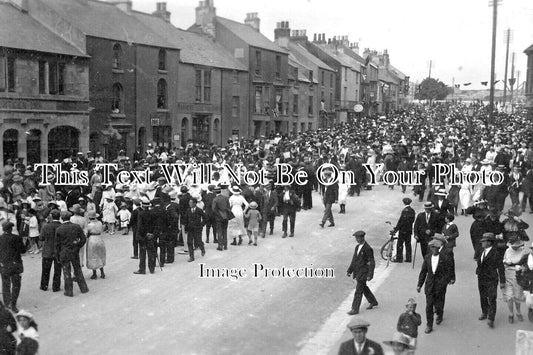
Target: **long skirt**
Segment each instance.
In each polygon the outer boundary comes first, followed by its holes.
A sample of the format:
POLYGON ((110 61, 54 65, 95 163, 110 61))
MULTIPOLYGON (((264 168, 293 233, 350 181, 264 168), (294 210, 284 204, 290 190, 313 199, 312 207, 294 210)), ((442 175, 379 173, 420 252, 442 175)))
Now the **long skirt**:
POLYGON ((244 216, 242 208, 238 205, 234 205, 231 210, 235 217, 228 222, 228 236, 233 237, 242 236, 247 234, 244 225, 244 216))
POLYGON ((104 241, 100 235, 92 235, 88 238, 87 247, 87 268, 93 270, 97 270, 104 267, 106 263, 106 249, 104 241))

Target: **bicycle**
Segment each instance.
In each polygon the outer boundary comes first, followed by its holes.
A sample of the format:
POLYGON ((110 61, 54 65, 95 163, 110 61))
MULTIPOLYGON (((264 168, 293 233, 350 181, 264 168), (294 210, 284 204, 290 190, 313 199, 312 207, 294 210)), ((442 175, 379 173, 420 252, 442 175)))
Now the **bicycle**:
MULTIPOLYGON (((380 254, 382 258, 382 259, 387 261, 387 267, 388 267, 391 260, 392 260, 393 256, 394 245, 398 238, 396 231, 394 229, 389 232, 389 238, 383 245, 380 250, 380 254)), ((384 223, 391 225, 391 221, 387 221, 384 223)))

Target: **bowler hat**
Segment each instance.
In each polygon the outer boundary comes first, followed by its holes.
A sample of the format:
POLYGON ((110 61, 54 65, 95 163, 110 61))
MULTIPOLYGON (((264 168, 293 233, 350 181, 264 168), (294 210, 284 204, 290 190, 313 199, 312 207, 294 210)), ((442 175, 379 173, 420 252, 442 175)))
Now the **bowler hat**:
POLYGON ((359 318, 354 318, 347 324, 347 328, 351 329, 350 330, 363 328, 367 329, 370 325, 366 320, 359 318))

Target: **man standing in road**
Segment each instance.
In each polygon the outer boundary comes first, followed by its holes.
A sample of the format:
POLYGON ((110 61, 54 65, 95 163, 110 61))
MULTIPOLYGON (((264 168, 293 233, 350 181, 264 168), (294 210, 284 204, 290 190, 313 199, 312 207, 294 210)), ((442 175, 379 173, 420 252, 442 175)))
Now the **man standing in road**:
POLYGON ((347 271, 347 276, 353 275, 353 277, 357 283, 351 310, 347 313, 350 315, 354 315, 359 313, 359 309, 362 299, 363 294, 369 303, 367 309, 371 309, 377 306, 378 302, 366 283, 373 279, 375 264, 373 250, 365 240, 365 231, 356 231, 353 235, 356 239, 357 245, 350 265, 347 271))
POLYGON ((447 285, 454 282, 452 279, 451 263, 447 255, 440 253, 440 249, 443 243, 439 240, 435 239, 428 244, 431 251, 424 259, 418 281, 417 292, 419 292, 425 283, 426 307, 426 317, 427 325, 425 333, 431 333, 433 329, 433 323, 434 313, 437 313, 436 325, 440 324, 443 319, 444 304, 447 285))
POLYGON ((441 231, 438 229, 439 223, 439 214, 433 211, 433 204, 430 202, 425 202, 424 205, 424 212, 419 213, 416 218, 414 225, 414 231, 415 239, 420 243, 422 255, 424 257, 426 256, 427 252, 428 243, 432 238, 436 231, 441 231))
POLYGON ((413 201, 409 198, 403 198, 402 200, 405 207, 402 211, 399 219, 395 228, 394 227, 394 232, 399 232, 398 235, 397 249, 396 258, 393 262, 403 262, 403 249, 405 244, 406 255, 405 256, 405 261, 410 264, 411 260, 412 253, 411 242, 411 238, 413 230, 413 224, 415 220, 415 211, 410 205, 413 201))
POLYGON ((153 214, 149 209, 150 203, 149 199, 145 196, 141 198, 142 210, 139 211, 138 218, 138 229, 137 234, 139 246, 139 269, 133 273, 136 274, 146 274, 146 265, 147 253, 148 255, 148 266, 150 273, 154 273, 155 269, 156 255, 157 251, 155 247, 155 243, 153 231, 153 222, 152 224, 153 214))
POLYGON ((4 222, 2 226, 3 233, 0 237, 0 272, 2 280, 2 292, 4 305, 16 313, 18 312, 17 306, 16 306, 21 287, 21 273, 23 273, 23 264, 21 254, 25 252, 25 247, 20 236, 11 234, 15 224, 9 222, 4 222))
POLYGON ((217 251, 227 250, 227 233, 229 217, 229 213, 231 212, 231 208, 229 202, 229 198, 221 194, 221 187, 216 187, 214 190, 216 196, 213 200, 212 204, 212 208, 215 220, 217 233, 218 243, 217 251))
POLYGON ((494 322, 497 305, 497 288, 499 279, 501 290, 505 288, 506 281, 503 262, 494 245, 496 239, 493 233, 489 232, 482 235, 481 242, 483 249, 477 260, 477 267, 476 272, 478 279, 478 287, 482 312, 478 320, 483 320, 488 318, 488 327, 494 328, 494 322))
POLYGON ((67 211, 62 211, 60 215, 63 224, 56 229, 56 239, 55 237, 56 252, 62 265, 64 278, 65 289, 64 296, 73 297, 73 280, 71 272, 73 269, 74 275, 74 280, 76 280, 82 293, 87 293, 89 290, 85 281, 83 273, 80 266, 79 251, 85 244, 86 238, 82 228, 77 224, 70 222, 71 213, 67 211))
POLYGON ((342 343, 339 349, 338 355, 383 355, 383 349, 378 343, 366 338, 367 331, 370 324, 365 320, 358 318, 354 318, 348 323, 347 328, 351 331, 353 338, 342 343))
POLYGON ((43 242, 42 261, 42 269, 40 289, 44 291, 48 289, 51 268, 53 264, 54 272, 52 286, 53 293, 60 290, 61 276, 61 265, 59 262, 55 247, 55 237, 57 228, 61 226, 60 217, 60 211, 54 208, 50 213, 52 221, 45 224, 42 228, 40 236, 40 240, 43 242))
POLYGON ((328 219, 330 223, 327 227, 331 227, 335 226, 333 215, 331 210, 332 208, 332 204, 337 203, 338 199, 338 190, 339 188, 338 183, 333 181, 332 175, 332 171, 329 169, 325 169, 323 179, 324 183, 323 190, 323 195, 322 197, 325 208, 324 214, 321 222, 319 227, 323 228, 328 219))

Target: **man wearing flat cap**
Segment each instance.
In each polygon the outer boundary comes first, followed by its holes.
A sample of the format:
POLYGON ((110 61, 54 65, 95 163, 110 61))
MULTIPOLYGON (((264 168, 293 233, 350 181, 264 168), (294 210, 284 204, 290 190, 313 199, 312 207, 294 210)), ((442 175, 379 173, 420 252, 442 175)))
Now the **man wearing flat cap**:
POLYGON ((354 318, 347 324, 347 328, 351 331, 353 338, 342 343, 339 349, 338 355, 383 355, 383 349, 378 343, 366 338, 366 335, 370 324, 366 321, 360 318, 354 318))
POLYGON ((494 322, 497 305, 497 292, 498 280, 502 291, 505 287, 506 281, 504 267, 502 259, 499 254, 494 245, 496 239, 493 233, 488 232, 483 234, 481 241, 483 249, 478 257, 476 273, 478 278, 478 288, 480 296, 480 301, 482 313, 478 320, 483 320, 488 318, 488 327, 494 328, 494 322))
POLYGON ((417 288, 418 293, 425 283, 426 307, 426 317, 427 325, 425 333, 431 333, 433 329, 434 312, 437 314, 436 324, 440 324, 443 319, 443 315, 446 291, 448 284, 452 283, 452 265, 448 255, 440 252, 443 243, 438 239, 433 239, 428 243, 431 253, 425 256, 419 276, 417 288))
POLYGON ((438 228, 439 224, 439 216, 437 212, 433 211, 433 204, 430 202, 426 202, 424 205, 424 212, 419 213, 415 219, 414 228, 414 235, 416 240, 420 242, 421 250, 423 257, 425 257, 427 253, 427 249, 428 243, 431 239, 435 232, 440 231, 438 228))
POLYGON ((353 275, 353 278, 356 279, 356 288, 351 310, 347 313, 350 315, 358 314, 363 294, 369 303, 367 309, 371 309, 377 306, 378 302, 366 283, 373 279, 375 264, 373 250, 365 240, 365 232, 360 230, 353 234, 357 243, 351 263, 347 271, 347 276, 353 275))
POLYGON ((393 262, 403 262, 403 249, 405 244, 406 254, 405 260, 407 263, 411 262, 412 249, 411 246, 411 238, 413 230, 413 224, 415 220, 416 215, 414 209, 410 205, 413 201, 407 197, 402 199, 404 206, 398 221, 396 225, 393 230, 398 233, 397 249, 396 258, 393 262))

